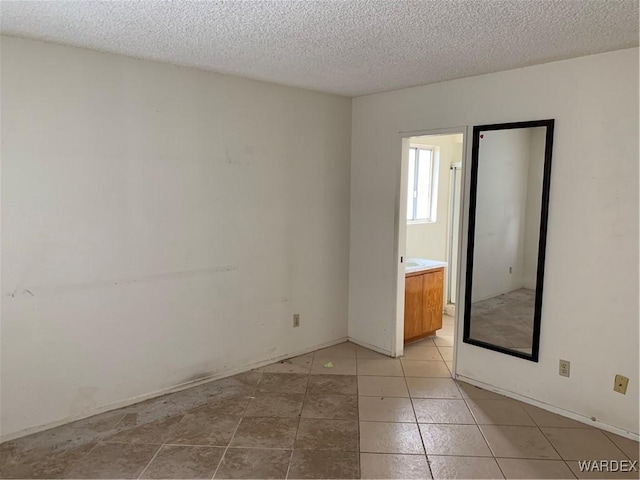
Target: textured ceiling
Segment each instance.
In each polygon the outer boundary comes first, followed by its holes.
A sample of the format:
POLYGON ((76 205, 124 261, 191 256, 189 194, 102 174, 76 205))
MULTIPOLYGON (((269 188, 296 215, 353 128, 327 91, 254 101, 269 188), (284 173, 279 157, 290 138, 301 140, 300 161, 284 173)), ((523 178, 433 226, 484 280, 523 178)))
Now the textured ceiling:
POLYGON ((638 45, 638 0, 440 0, 404 1, 400 0, 288 1, 175 1, 170 2, 76 1, 4 1, 0 4, 2 33, 39 39, 194 67, 323 91, 353 96, 493 72, 556 60, 630 47, 638 45))

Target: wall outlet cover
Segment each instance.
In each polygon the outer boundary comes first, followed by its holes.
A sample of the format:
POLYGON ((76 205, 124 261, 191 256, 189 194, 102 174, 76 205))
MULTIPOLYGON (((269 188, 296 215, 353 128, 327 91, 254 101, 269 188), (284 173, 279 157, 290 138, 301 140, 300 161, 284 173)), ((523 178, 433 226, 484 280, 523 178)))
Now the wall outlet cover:
POLYGON ((299 327, 300 325, 300 314, 297 313, 293 315, 293 327, 299 327))
POLYGON ((570 377, 570 361, 560 359, 559 364, 559 375, 562 376, 566 377, 570 377))
POLYGON ((617 392, 622 394, 626 394, 629 378, 618 374, 615 377, 613 390, 617 392))

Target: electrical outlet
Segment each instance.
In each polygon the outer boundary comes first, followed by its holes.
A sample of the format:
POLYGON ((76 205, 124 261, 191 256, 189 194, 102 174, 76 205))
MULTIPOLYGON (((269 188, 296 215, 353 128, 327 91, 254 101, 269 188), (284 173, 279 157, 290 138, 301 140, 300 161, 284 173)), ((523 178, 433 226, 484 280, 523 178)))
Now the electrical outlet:
POLYGON ((559 375, 562 376, 566 377, 570 377, 570 361, 560 359, 559 364, 559 375))
POLYGON ((626 394, 629 379, 627 377, 617 374, 615 377, 613 390, 617 392, 622 394, 626 394))
POLYGON ((300 315, 301 314, 297 313, 293 315, 293 327, 299 327, 300 325, 300 315))

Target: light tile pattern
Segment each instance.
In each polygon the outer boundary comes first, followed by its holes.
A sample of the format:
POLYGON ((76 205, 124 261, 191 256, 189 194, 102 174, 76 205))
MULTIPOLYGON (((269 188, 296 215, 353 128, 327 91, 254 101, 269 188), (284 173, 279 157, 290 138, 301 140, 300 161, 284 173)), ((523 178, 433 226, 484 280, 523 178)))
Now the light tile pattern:
MULTIPOLYGON (((580 472, 577 460, 638 460, 638 443, 470 385, 454 381, 450 376, 453 341, 450 329, 407 346, 404 359, 392 359, 348 342, 248 372, 120 409, 0 445, 0 478, 15 478, 407 478, 638 478, 638 473, 595 474, 580 472)), ((452 318, 445 317, 444 324, 452 328, 452 318)))

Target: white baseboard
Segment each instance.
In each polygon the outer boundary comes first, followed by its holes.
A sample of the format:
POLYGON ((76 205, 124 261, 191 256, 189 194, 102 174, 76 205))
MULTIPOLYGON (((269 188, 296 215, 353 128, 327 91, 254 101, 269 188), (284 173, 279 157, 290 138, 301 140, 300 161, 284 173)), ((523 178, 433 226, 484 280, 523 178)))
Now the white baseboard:
POLYGON ((640 435, 636 433, 627 431, 601 422, 590 418, 534 399, 506 390, 460 375, 456 375, 456 379, 470 384, 523 402, 574 420, 621 436, 635 441, 639 441, 640 435))
POLYGON ((347 341, 347 336, 334 340, 282 355, 241 367, 229 370, 213 375, 204 377, 137 396, 105 405, 88 411, 69 416, 61 420, 56 421, 37 426, 24 429, 4 435, 0 435, 0 443, 1 443, 38 432, 43 431, 109 411, 129 406, 149 399, 187 389, 196 386, 231 376, 274 363, 283 360, 312 352, 322 348, 329 347, 347 341))
POLYGON ((350 342, 358 345, 362 347, 390 357, 394 357, 393 356, 390 352, 373 345, 369 344, 366 342, 349 337, 348 340, 350 342))

